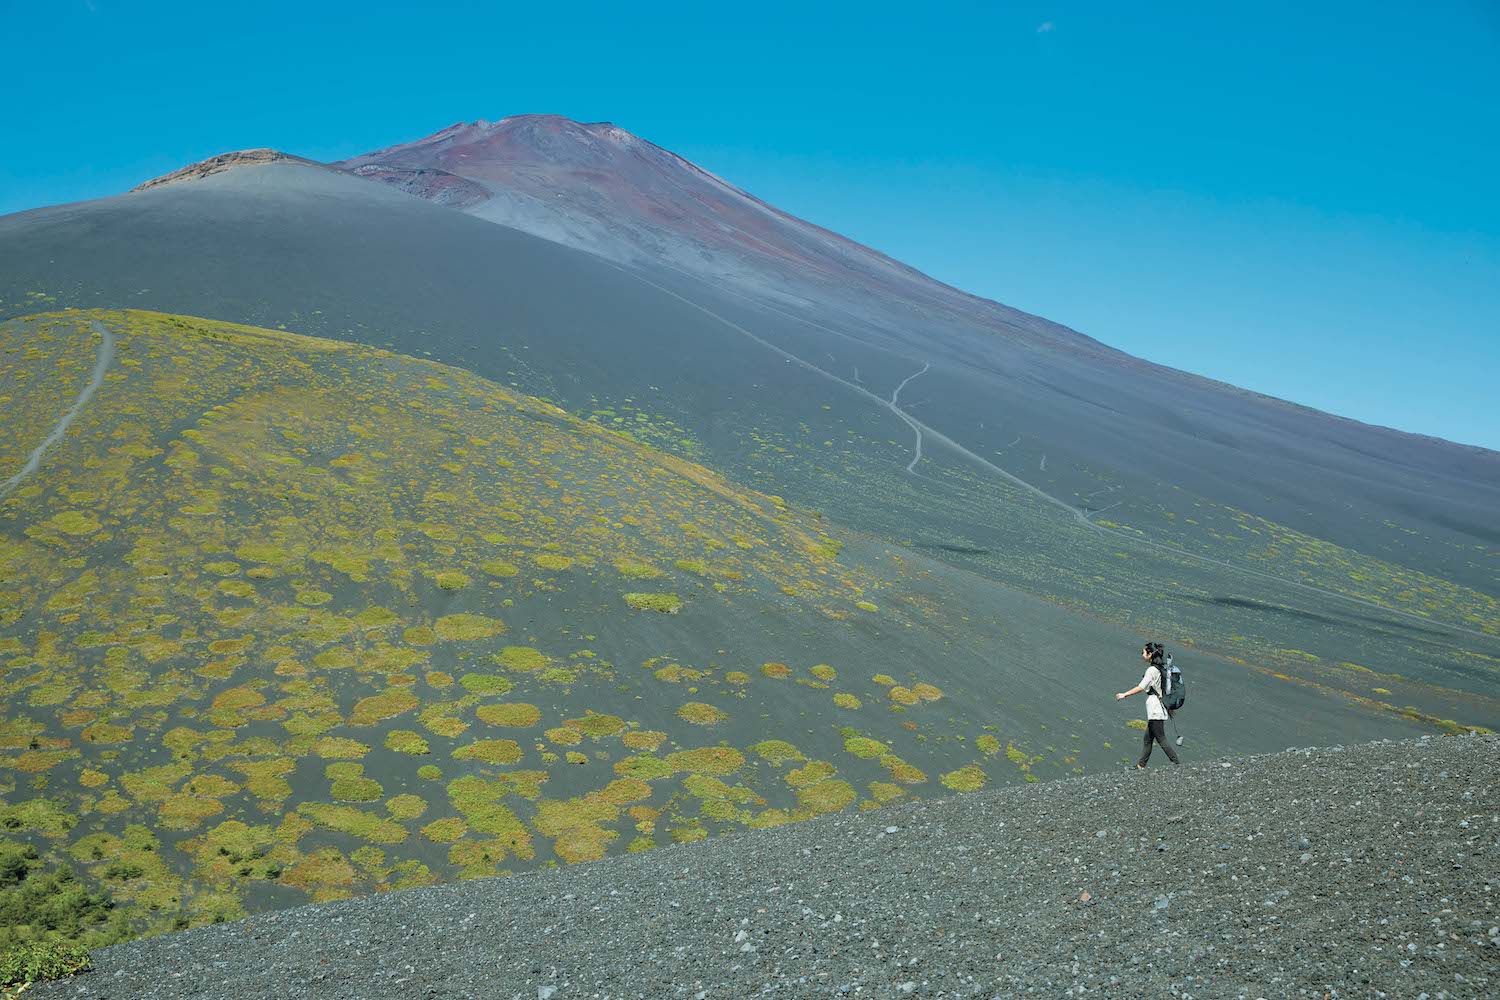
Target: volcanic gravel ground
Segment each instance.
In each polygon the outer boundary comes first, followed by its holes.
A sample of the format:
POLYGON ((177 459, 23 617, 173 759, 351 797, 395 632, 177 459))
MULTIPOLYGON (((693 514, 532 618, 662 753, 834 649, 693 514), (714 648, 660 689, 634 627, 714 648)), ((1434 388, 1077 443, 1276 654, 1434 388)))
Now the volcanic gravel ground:
POLYGON ((546 872, 306 907, 100 950, 92 973, 37 990, 42 997, 483 997, 487 998, 837 996, 1403 997, 1476 997, 1500 994, 1499 737, 1458 737, 1303 750, 1171 768, 1157 755, 1147 773, 1129 770, 853 814, 546 872))

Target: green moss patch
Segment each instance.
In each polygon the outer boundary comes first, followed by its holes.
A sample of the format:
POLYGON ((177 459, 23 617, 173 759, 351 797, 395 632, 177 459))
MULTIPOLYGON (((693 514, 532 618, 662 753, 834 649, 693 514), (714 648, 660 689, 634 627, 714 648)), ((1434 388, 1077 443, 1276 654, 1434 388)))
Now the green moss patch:
POLYGON ((678 709, 676 713, 677 717, 687 722, 697 725, 710 725, 726 721, 729 717, 728 713, 709 704, 700 702, 689 702, 678 709))
POLYGON ((388 749, 397 752, 412 755, 420 755, 430 753, 430 747, 428 741, 416 732, 408 730, 392 730, 385 735, 384 746, 388 749))
POLYGON ((506 646, 494 658, 495 662, 511 670, 522 672, 531 672, 543 669, 550 663, 549 658, 539 650, 524 646, 506 646))
POLYGON ((941 783, 947 788, 961 792, 975 791, 984 786, 988 779, 984 771, 976 765, 971 764, 957 770, 943 774, 940 779, 941 783))
POLYGON ((511 740, 482 740, 453 751, 451 756, 458 760, 478 760, 491 764, 511 764, 521 760, 523 752, 517 743, 511 740))
POLYGON ((504 633, 508 627, 500 620, 480 615, 470 614, 455 614, 439 618, 434 624, 433 629, 437 638, 446 641, 472 641, 490 638, 504 633))
POLYGON ((762 758, 776 765, 792 762, 802 762, 806 760, 805 756, 793 745, 781 740, 767 740, 753 745, 749 748, 762 758))
POLYGON ((474 674, 466 674, 459 678, 459 683, 463 688, 471 693, 488 695, 503 695, 512 690, 514 684, 506 678, 494 675, 474 674))
POLYGON ((677 614, 685 604, 678 595, 669 593, 626 593, 623 598, 628 606, 637 610, 645 610, 668 614, 677 614))
POLYGON ((418 698, 409 691, 402 688, 393 688, 379 694, 365 698, 356 703, 348 721, 352 726, 368 726, 391 718, 416 708, 420 703, 418 698))
POLYGON ((889 748, 885 744, 873 739, 861 736, 853 736, 844 739, 844 748, 846 752, 863 759, 871 759, 884 755, 889 748))

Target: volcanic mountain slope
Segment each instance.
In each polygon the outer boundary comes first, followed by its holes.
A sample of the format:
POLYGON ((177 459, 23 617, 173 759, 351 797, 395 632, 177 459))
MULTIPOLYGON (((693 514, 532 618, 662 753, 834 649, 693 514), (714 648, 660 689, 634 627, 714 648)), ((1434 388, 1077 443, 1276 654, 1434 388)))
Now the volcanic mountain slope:
POLYGON ((45 998, 391 997, 706 997, 1052 997, 1082 995, 1184 998, 1489 997, 1499 989, 1495 820, 1500 751, 1494 738, 1464 738, 1294 751, 1121 780, 1109 774, 849 815, 537 875, 371 898, 147 940, 96 953, 94 972, 38 990, 45 998))
POLYGON ((41 304, 135 306, 292 328, 441 359, 548 400, 603 426, 665 429, 649 440, 765 492, 785 496, 998 581, 1111 620, 1413 714, 1489 726, 1499 720, 1500 608, 1495 599, 1491 512, 1498 496, 1494 454, 1372 429, 1129 360, 1057 328, 1043 339, 992 326, 950 336, 913 314, 905 327, 916 347, 895 349, 855 325, 810 324, 783 309, 666 269, 622 265, 403 194, 348 172, 281 161, 248 165, 103 201, 24 213, 0 221, 0 310, 33 311, 41 304))
MULTIPOLYGON (((361 170, 427 170, 482 186, 490 197, 466 204, 470 213, 626 263, 698 299, 708 283, 771 310, 787 310, 800 325, 808 361, 851 379, 854 366, 879 370, 878 358, 891 361, 904 376, 932 363, 917 391, 923 399, 922 419, 985 456, 1016 451, 1002 466, 1078 505, 1092 491, 1095 509, 1115 502, 1157 532, 1169 529, 1131 494, 1168 476, 1175 482, 1226 479, 1201 488, 1206 496, 1348 545, 1403 553, 1398 536, 1372 519, 1362 532, 1327 494, 1365 493, 1362 513, 1445 530, 1437 539, 1451 543, 1500 541, 1483 513, 1497 502, 1495 456, 1342 421, 1134 359, 1055 323, 959 291, 861 245, 786 214, 681 158, 610 123, 585 124, 550 115, 522 115, 491 122, 458 123, 431 136, 354 158, 340 165, 361 170), (1442 495, 1453 508, 1445 517, 1427 518, 1418 495, 1422 475, 1444 477, 1442 495), (1344 450, 1380 455, 1389 463, 1372 484, 1344 450), (1227 473, 1247 453, 1263 462, 1258 481, 1227 473), (1295 500, 1276 504, 1260 485, 1278 475, 1298 480, 1280 487, 1295 500), (1475 494, 1462 481, 1478 477, 1489 489, 1475 494)), ((1467 582, 1496 583, 1495 569, 1469 554, 1449 553, 1444 559, 1467 582)))
MULTIPOLYGON (((1134 635, 889 546, 637 442, 668 427, 612 432, 457 369, 339 342, 157 313, 97 311, 44 315, 0 324, 0 403, 27 402, 28 421, 5 440, 0 459, 12 465, 49 438, 50 418, 81 398, 76 418, 0 505, 0 855, 34 848, 45 866, 66 862, 112 893, 128 930, 200 923, 300 902, 567 863, 936 794, 1120 766, 1136 752, 1138 705, 1118 706, 1109 694, 1135 682, 1134 635)), ((1354 739, 1421 728, 1211 657, 1197 659, 1193 681, 1205 695, 1188 728, 1191 755, 1275 749, 1312 730, 1354 739)))

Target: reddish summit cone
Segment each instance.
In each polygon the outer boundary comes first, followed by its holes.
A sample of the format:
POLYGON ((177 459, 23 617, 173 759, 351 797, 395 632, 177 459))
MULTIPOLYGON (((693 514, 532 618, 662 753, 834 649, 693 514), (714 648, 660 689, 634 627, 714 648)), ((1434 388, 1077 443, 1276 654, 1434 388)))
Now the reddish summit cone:
POLYGON ((462 208, 472 214, 631 265, 665 267, 831 323, 904 336, 915 314, 929 331, 972 334, 975 328, 1095 353, 1106 349, 1073 331, 945 285, 881 253, 781 211, 685 159, 609 122, 582 123, 556 115, 520 115, 493 121, 459 122, 418 141, 396 145, 336 164, 445 204, 455 204, 452 189, 462 187, 462 208), (429 172, 418 180, 412 171, 429 172))

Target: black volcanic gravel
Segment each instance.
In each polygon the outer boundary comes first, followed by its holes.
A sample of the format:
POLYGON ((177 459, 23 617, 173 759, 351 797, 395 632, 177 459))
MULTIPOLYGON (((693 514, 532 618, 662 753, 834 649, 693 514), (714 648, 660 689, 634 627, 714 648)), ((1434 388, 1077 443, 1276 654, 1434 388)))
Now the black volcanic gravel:
POLYGON ((958 997, 1103 995, 1125 997, 1476 997, 1500 995, 1499 737, 1436 738, 1306 750, 1046 783, 852 814, 548 872, 417 890, 294 910, 102 949, 92 973, 36 989, 34 996, 259 998, 476 997, 530 1000, 618 997, 958 997))

